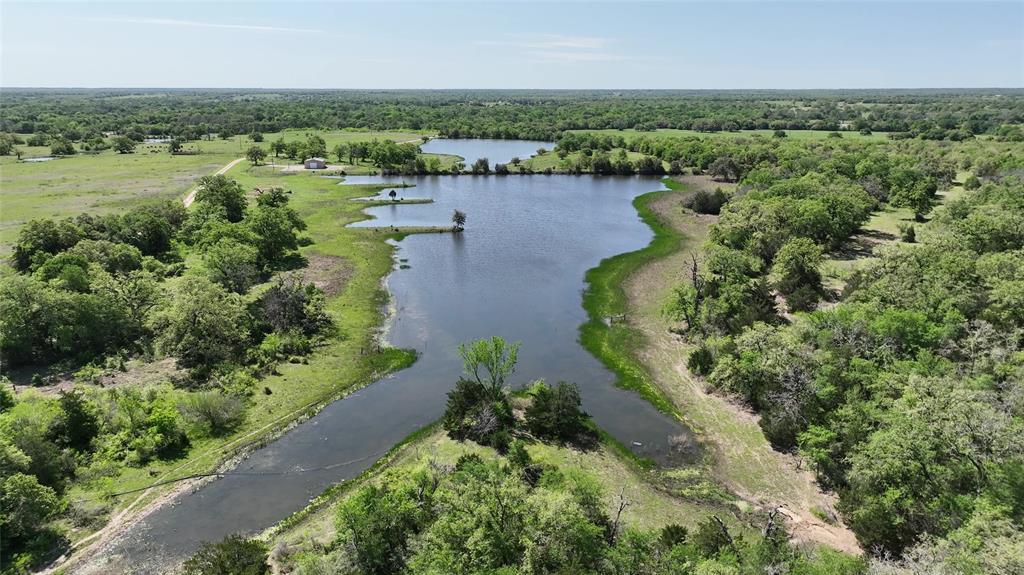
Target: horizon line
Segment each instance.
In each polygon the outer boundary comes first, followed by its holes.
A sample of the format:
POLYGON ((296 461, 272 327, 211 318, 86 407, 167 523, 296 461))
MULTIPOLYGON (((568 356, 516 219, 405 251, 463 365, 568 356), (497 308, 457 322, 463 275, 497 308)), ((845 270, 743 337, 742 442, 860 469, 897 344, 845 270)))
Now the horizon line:
POLYGON ((693 88, 648 88, 626 87, 601 88, 563 87, 542 88, 492 87, 456 87, 434 88, 410 87, 341 87, 337 88, 285 87, 194 86, 8 86, 0 85, 0 90, 149 90, 197 90, 276 91, 405 91, 588 91, 596 92, 627 91, 692 91, 696 92, 703 91, 863 91, 867 90, 884 91, 917 90, 1005 90, 1024 91, 1024 86, 975 86, 859 87, 809 87, 789 88, 769 87, 693 88))

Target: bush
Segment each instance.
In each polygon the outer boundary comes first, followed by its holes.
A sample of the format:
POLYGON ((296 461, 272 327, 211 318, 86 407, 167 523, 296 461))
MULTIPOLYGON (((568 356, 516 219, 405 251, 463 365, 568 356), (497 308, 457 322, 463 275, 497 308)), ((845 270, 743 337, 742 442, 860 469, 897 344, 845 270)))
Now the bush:
POLYGON ((508 439, 508 431, 515 424, 510 406, 504 397, 495 398, 483 384, 473 380, 460 378, 453 389, 449 391, 446 410, 442 419, 443 427, 451 438, 459 441, 470 440, 482 444, 504 449, 508 439))
POLYGON ((703 190, 699 190, 685 198, 683 202, 683 206, 697 213, 719 215, 723 205, 728 202, 729 196, 720 188, 716 188, 713 193, 703 190))
POLYGON ((915 226, 912 224, 900 224, 899 229, 901 240, 906 243, 916 243, 916 235, 915 226))
POLYGON ((268 551, 265 543, 258 541, 246 539, 238 535, 229 535, 219 542, 214 543, 210 542, 203 544, 195 554, 184 563, 182 572, 186 575, 263 575, 269 573, 270 569, 267 563, 268 551))
POLYGON ((244 419, 246 406, 244 400, 236 396, 228 395, 218 391, 201 391, 187 394, 179 403, 179 408, 184 416, 204 432, 212 436, 219 436, 229 432, 241 424, 244 419))
POLYGON ((697 348, 690 353, 687 359, 687 366, 690 372, 703 376, 707 376, 712 370, 714 366, 714 355, 707 345, 701 343, 697 348))
POLYGON ((332 320, 324 309, 325 302, 323 292, 313 284, 304 283, 298 274, 286 274, 279 277, 273 286, 267 290, 262 299, 262 305, 265 318, 274 331, 282 333, 287 332, 296 332, 307 335, 314 335, 324 330, 332 324, 332 320))
POLYGON ((571 441, 581 436, 587 429, 586 423, 589 416, 580 409, 581 401, 577 385, 559 381, 553 389, 541 380, 530 389, 532 402, 525 412, 526 424, 531 433, 540 438, 561 441, 571 441))

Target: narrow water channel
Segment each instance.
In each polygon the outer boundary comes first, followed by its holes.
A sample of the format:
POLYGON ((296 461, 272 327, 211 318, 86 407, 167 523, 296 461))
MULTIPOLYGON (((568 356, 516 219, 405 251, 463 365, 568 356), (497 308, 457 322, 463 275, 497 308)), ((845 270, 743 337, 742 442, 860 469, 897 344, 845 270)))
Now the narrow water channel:
MULTIPOLYGON (((388 339, 395 346, 417 349, 421 356, 413 366, 332 404, 239 464, 234 474, 212 482, 155 512, 107 551, 103 572, 160 573, 168 563, 188 555, 203 541, 219 539, 230 533, 255 533, 298 510, 332 483, 358 475, 396 442, 442 415, 446 394, 462 371, 456 348, 460 342, 496 335, 522 343, 518 368, 510 382, 518 386, 540 378, 575 382, 580 388, 585 408, 600 426, 637 453, 667 464, 693 457, 686 447, 689 433, 679 422, 663 415, 636 394, 614 387, 614 376, 578 344, 578 328, 587 318, 581 304, 584 273, 604 258, 644 247, 653 234, 639 219, 631 203, 636 195, 662 188, 656 177, 530 176, 436 176, 403 179, 417 187, 397 190, 405 197, 430 197, 435 203, 378 207, 367 210, 375 219, 354 224, 358 226, 419 225, 448 225, 453 208, 467 212, 467 230, 460 234, 426 234, 409 236, 398 244, 396 268, 387 280, 396 311, 389 321, 388 339)), ((345 183, 399 181, 404 178, 351 177, 345 183)))

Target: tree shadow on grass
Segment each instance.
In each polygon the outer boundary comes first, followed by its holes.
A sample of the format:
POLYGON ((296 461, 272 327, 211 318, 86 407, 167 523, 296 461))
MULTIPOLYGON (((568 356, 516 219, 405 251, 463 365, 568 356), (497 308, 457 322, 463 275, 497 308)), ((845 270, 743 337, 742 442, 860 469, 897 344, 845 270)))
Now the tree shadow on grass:
POLYGON ((887 243, 897 240, 895 235, 885 232, 877 230, 863 230, 845 242, 843 246, 834 251, 830 254, 833 259, 843 261, 851 261, 864 258, 872 257, 875 247, 887 243))
POLYGON ((309 261, 305 256, 298 252, 294 252, 281 259, 275 267, 275 271, 292 271, 304 268, 309 265, 309 261))

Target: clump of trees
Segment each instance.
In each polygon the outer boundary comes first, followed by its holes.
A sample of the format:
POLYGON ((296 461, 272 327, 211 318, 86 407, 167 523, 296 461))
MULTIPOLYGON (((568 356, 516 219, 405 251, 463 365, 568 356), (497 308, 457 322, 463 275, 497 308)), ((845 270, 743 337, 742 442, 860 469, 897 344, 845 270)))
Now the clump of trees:
POLYGON ((430 462, 408 469, 387 471, 354 491, 337 508, 337 537, 332 545, 283 560, 300 575, 340 571, 372 575, 447 573, 648 573, 654 575, 697 572, 816 573, 851 575, 865 572, 865 561, 828 550, 806 552, 790 545, 784 526, 769 517, 758 536, 740 536, 735 529, 716 517, 709 517, 688 528, 672 523, 660 529, 638 529, 624 525, 613 509, 606 508, 603 489, 596 479, 578 470, 534 462, 522 444, 517 442, 508 457, 472 454, 461 456, 452 467, 430 462))
POLYGON ((5 368, 21 366, 80 368, 83 377, 108 365, 122 366, 129 357, 149 358, 154 354, 172 357, 188 374, 171 384, 144 388, 125 386, 65 392, 56 397, 27 392, 11 397, 7 380, 0 381, 0 500, 3 506, 4 564, 34 565, 60 546, 62 534, 49 526, 52 518, 75 508, 64 499, 68 486, 80 476, 93 477, 121 466, 140 466, 154 460, 180 458, 197 439, 230 433, 244 421, 256 380, 281 361, 309 353, 333 329, 323 293, 296 274, 283 273, 295 263, 303 221, 288 204, 288 193, 279 189, 263 190, 251 206, 239 184, 221 175, 202 179, 192 211, 175 202, 145 205, 117 214, 28 222, 20 231, 10 260, 15 272, 0 279, 0 356, 5 368), (272 284, 258 296, 242 298, 251 286, 276 274, 272 284), (181 252, 193 252, 201 264, 186 268, 181 252), (189 276, 178 282, 165 281, 177 275, 189 276))
POLYGON ((521 427, 538 439, 562 442, 571 442, 588 439, 590 434, 589 417, 580 409, 581 402, 577 386, 563 381, 552 387, 542 381, 533 383, 526 395, 531 404, 526 408, 521 426, 514 416, 506 381, 514 372, 518 356, 519 343, 511 344, 496 336, 491 338, 461 345, 459 349, 464 365, 464 375, 450 392, 442 424, 450 437, 459 441, 469 440, 505 451, 521 427))
POLYGON ((1024 321, 1020 304, 1024 288, 1024 242, 1021 180, 1012 175, 982 184, 939 209, 913 244, 895 243, 880 250, 848 280, 843 301, 832 309, 812 311, 822 284, 818 269, 823 250, 840 244, 860 223, 879 195, 902 206, 905 190, 931 189, 944 180, 943 171, 870 154, 855 163, 856 185, 837 172, 826 178, 814 174, 762 183, 727 205, 701 260, 694 258, 691 280, 679 289, 677 309, 686 334, 700 342, 689 363, 713 387, 737 396, 760 413, 760 424, 769 440, 780 449, 797 450, 812 464, 822 484, 838 492, 840 512, 866 549, 903 558, 894 562, 876 561, 881 573, 937 572, 955 565, 980 574, 1010 555, 1021 540, 1021 500, 1013 486, 1024 480, 1024 412, 1021 407, 1024 372, 1020 358, 1024 321), (784 296, 791 309, 811 311, 786 322, 764 300, 765 286, 784 296), (981 522, 992 524, 999 533, 982 546, 964 547, 963 542, 981 522))

